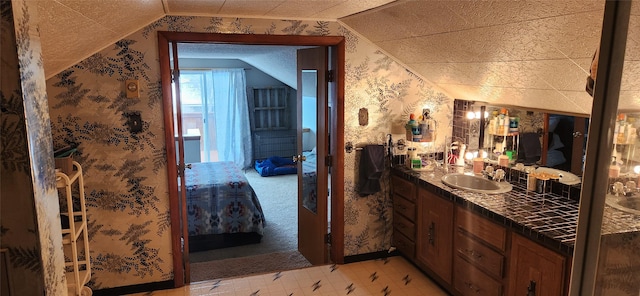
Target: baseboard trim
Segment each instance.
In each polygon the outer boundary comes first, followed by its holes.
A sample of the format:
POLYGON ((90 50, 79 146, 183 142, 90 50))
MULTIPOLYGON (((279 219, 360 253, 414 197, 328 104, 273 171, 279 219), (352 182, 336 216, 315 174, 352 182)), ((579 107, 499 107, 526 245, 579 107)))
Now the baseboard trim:
POLYGON ((386 258, 400 255, 398 251, 396 250, 395 250, 391 252, 385 251, 381 251, 369 253, 355 255, 345 256, 344 259, 344 264, 351 263, 365 261, 378 259, 382 259, 386 258))
POLYGON ((134 285, 119 287, 97 290, 93 291, 93 296, 104 296, 121 295, 139 293, 160 290, 170 289, 174 288, 174 283, 173 279, 168 281, 149 283, 134 285))

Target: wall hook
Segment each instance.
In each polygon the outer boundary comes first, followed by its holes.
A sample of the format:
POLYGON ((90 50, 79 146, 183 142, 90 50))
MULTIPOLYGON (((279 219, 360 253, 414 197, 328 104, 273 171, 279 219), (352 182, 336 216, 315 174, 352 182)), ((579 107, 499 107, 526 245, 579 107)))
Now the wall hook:
POLYGON ((354 149, 354 146, 352 142, 350 141, 349 141, 345 143, 345 150, 347 153, 351 153, 354 149))

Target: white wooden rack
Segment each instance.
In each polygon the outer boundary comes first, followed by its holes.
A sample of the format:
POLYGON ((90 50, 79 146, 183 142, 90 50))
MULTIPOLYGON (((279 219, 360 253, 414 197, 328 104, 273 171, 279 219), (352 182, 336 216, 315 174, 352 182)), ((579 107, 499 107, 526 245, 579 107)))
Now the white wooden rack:
POLYGON ((87 220, 84 187, 82 169, 78 162, 72 161, 72 170, 66 174, 56 170, 56 184, 60 198, 65 198, 66 209, 61 208, 61 219, 68 218, 68 228, 62 229, 62 239, 65 256, 65 260, 66 276, 69 295, 86 296, 92 295, 92 291, 90 287, 85 286, 91 277, 91 268, 88 236, 87 229, 87 220), (72 190, 77 184, 78 194, 72 194, 72 190), (74 205, 80 206, 74 210, 74 205), (82 251, 83 256, 79 257, 82 251))

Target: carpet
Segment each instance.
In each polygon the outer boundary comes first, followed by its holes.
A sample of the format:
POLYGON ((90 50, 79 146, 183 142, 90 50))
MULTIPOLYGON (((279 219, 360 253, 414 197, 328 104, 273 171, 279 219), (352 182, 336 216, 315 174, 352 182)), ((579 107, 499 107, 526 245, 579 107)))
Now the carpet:
POLYGON ((271 273, 313 266, 297 251, 291 251, 263 254, 252 256, 211 261, 205 262, 191 263, 191 282, 195 282, 209 280, 259 274, 271 273))

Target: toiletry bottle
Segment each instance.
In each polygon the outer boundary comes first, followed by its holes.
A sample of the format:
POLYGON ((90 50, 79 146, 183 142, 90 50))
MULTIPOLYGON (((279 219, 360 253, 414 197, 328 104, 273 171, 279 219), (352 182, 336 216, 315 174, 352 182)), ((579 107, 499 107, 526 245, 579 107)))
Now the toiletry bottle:
POLYGON ((507 167, 509 164, 509 157, 505 154, 500 154, 498 158, 498 163, 500 166, 507 167))
POLYGON ((482 171, 484 167, 484 159, 480 157, 477 157, 473 159, 473 172, 476 174, 480 174, 482 171))
POLYGON ((422 137, 422 142, 430 142, 432 141, 430 132, 429 128, 428 119, 425 117, 424 116, 422 120, 420 123, 420 129, 422 137))
POLYGON ((503 123, 503 135, 506 136, 509 134, 510 124, 510 118, 508 112, 508 110, 506 110, 505 113, 505 115, 503 123))
POLYGON ((422 136, 420 132, 420 127, 419 123, 416 119, 415 114, 411 113, 410 115, 410 119, 407 124, 407 128, 411 131, 411 141, 418 142, 421 140, 422 136))
POLYGON ((456 161, 456 166, 465 166, 465 160, 466 146, 465 144, 461 144, 460 146, 459 153, 458 157, 456 161))
POLYGON ((614 155, 612 158, 612 162, 609 168, 609 178, 615 178, 619 177, 620 171, 620 167, 617 163, 616 158, 614 155))
POLYGON ((436 140, 437 134, 437 123, 433 118, 429 117, 428 121, 427 119, 429 132, 428 133, 430 137, 430 141, 432 142, 436 140))
POLYGON ((509 130, 510 133, 517 133, 518 131, 518 124, 519 118, 517 117, 510 117, 509 130))
POLYGON ((494 117, 489 120, 488 130, 488 134, 492 135, 496 133, 495 127, 496 123, 496 118, 494 117))
POLYGON ((416 158, 417 156, 417 152, 415 147, 408 147, 407 150, 407 154, 406 159, 407 159, 406 163, 409 168, 413 167, 412 166, 412 159, 416 158))
POLYGON ((619 121, 617 136, 617 144, 625 144, 626 142, 625 133, 626 125, 624 121, 619 121))

